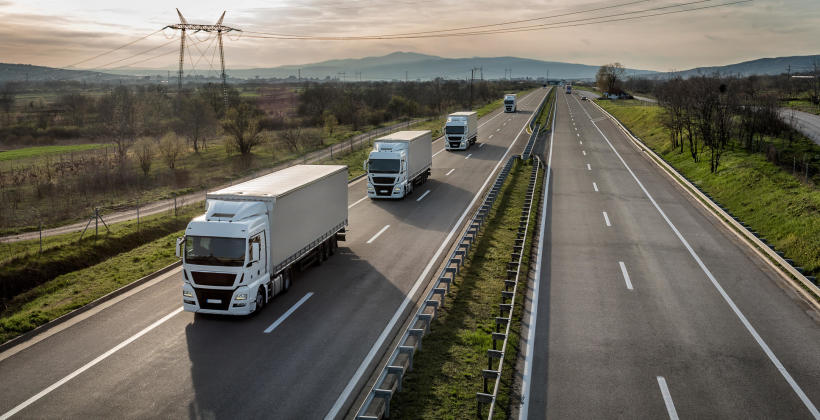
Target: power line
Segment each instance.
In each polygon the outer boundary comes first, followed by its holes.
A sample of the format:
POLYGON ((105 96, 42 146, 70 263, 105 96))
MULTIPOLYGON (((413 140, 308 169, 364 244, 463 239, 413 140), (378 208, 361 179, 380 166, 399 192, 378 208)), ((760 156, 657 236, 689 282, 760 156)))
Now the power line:
POLYGON ((407 36, 387 35, 357 36, 285 36, 263 35, 246 35, 246 37, 260 39, 301 40, 342 41, 373 40, 401 39, 440 38, 496 34, 525 32, 539 30, 572 27, 639 19, 658 16, 689 12, 728 6, 750 2, 754 0, 740 0, 731 2, 688 9, 606 20, 601 19, 664 9, 687 6, 706 2, 710 2, 715 0, 699 0, 673 5, 616 14, 605 16, 588 18, 545 24, 480 31, 452 33, 433 33, 426 35, 411 35, 407 36))
POLYGON ((162 29, 153 32, 149 34, 127 43, 94 56, 77 62, 64 67, 66 68, 75 66, 95 59, 114 52, 134 44, 145 39, 162 31, 162 29))

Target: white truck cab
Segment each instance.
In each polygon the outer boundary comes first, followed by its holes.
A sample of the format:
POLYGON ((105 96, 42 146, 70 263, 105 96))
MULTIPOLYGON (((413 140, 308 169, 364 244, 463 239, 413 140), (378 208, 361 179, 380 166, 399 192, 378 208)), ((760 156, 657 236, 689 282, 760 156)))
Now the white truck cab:
POLYGON ((367 187, 367 193, 370 198, 385 198, 400 199, 411 193, 415 186, 426 182, 431 172, 432 160, 432 140, 430 130, 423 131, 401 131, 385 136, 374 141, 373 148, 364 164, 368 182, 367 187))

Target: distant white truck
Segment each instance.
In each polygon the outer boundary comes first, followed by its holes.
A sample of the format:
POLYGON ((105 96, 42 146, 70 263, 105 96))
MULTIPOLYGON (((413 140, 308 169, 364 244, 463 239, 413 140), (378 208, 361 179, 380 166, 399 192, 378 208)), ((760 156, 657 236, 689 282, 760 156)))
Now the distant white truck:
POLYGON ((476 111, 469 111, 467 112, 458 112, 450 114, 447 119, 444 129, 445 135, 445 148, 448 150, 466 150, 477 141, 478 127, 478 116, 476 111))
POLYGON ((400 131, 380 138, 374 141, 373 149, 364 163, 364 167, 367 174, 367 195, 371 198, 389 198, 400 199, 412 192, 414 186, 424 183, 430 175, 432 164, 432 140, 430 130, 423 131, 400 131))
POLYGON ((516 94, 506 94, 504 98, 504 112, 509 113, 515 113, 517 108, 517 98, 516 94))
POLYGON ((184 237, 177 239, 176 252, 183 261, 183 308, 187 311, 212 314, 245 315, 258 311, 276 295, 289 289, 295 272, 313 264, 320 264, 337 250, 337 240, 343 240, 348 216, 347 167, 342 165, 297 165, 292 167, 217 191, 206 194, 207 210, 188 224, 184 237))

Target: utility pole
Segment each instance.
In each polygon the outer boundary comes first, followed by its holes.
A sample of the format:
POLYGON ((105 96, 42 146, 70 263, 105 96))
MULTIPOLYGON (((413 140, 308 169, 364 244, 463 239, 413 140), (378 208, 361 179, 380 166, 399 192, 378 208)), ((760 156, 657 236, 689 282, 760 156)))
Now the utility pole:
POLYGON ((241 31, 241 30, 223 25, 222 24, 225 14, 225 10, 215 25, 189 24, 178 9, 176 9, 181 23, 166 26, 164 29, 169 28, 179 30, 182 32, 180 44, 179 66, 178 75, 178 89, 180 93, 182 89, 183 68, 185 47, 186 30, 190 30, 196 32, 216 32, 217 35, 221 66, 221 73, 223 92, 223 100, 227 109, 228 103, 225 68, 223 42, 223 33, 227 33, 233 31, 241 31))
POLYGON ((301 71, 300 67, 297 71, 298 77, 297 76, 298 82, 301 82, 301 71))
POLYGON ((408 71, 405 71, 405 83, 409 82, 408 81, 408 71))

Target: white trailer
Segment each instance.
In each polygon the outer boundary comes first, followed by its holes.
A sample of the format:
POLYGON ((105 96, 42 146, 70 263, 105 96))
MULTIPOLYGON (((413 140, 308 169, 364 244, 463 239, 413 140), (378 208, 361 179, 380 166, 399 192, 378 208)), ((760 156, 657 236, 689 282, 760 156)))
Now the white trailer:
POLYGON ((504 112, 509 113, 515 113, 517 108, 517 94, 506 94, 504 98, 504 112))
POLYGON ((444 127, 445 139, 445 148, 448 150, 466 150, 477 141, 478 127, 478 114, 474 111, 468 112, 457 112, 449 115, 444 127))
POLYGON ((401 131, 380 138, 374 141, 373 149, 364 163, 368 181, 367 191, 369 198, 391 198, 400 199, 412 192, 414 186, 424 183, 430 175, 432 164, 432 139, 430 130, 423 131, 401 131))
POLYGON ((188 224, 184 237, 177 240, 177 255, 183 259, 183 306, 186 311, 218 314, 245 315, 259 310, 277 294, 285 292, 289 289, 295 272, 313 264, 320 264, 336 251, 338 240, 343 240, 347 219, 347 167, 340 165, 297 165, 249 181, 206 194, 207 210, 188 224))

